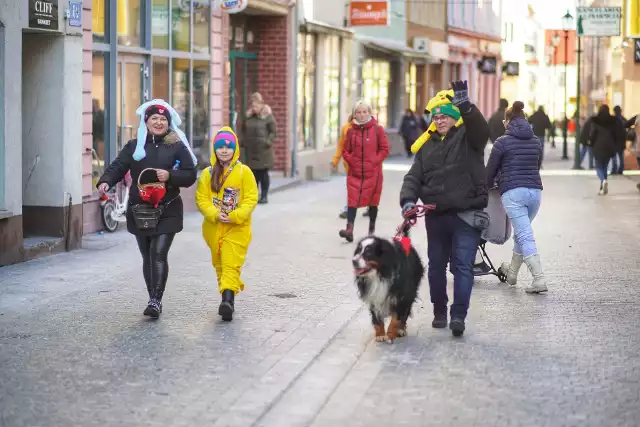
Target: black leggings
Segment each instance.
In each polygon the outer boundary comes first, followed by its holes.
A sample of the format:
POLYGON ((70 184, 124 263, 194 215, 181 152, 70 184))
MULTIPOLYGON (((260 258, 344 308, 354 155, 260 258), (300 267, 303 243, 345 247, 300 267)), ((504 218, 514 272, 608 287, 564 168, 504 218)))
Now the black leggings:
POLYGON ((150 299, 162 300, 168 276, 169 269, 168 260, 168 253, 175 235, 172 233, 168 234, 163 234, 155 236, 136 236, 137 241, 143 260, 143 273, 150 299))
POLYGON ((253 172, 257 183, 260 187, 261 192, 260 193, 261 198, 266 197, 268 193, 270 184, 269 169, 254 169, 253 172))
MULTIPOLYGON (((375 224, 377 217, 378 211, 378 207, 376 206, 368 206, 370 226, 371 225, 375 225, 375 224)), ((355 221, 356 216, 357 212, 357 208, 353 208, 349 207, 347 211, 347 222, 352 225, 355 221)))

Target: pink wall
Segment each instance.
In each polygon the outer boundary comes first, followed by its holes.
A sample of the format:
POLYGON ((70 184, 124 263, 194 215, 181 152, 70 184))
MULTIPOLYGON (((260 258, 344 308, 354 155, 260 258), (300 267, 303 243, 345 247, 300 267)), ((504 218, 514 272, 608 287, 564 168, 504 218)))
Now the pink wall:
POLYGON ((92 160, 91 149, 93 145, 92 140, 92 113, 91 88, 92 66, 92 54, 91 7, 92 3, 91 0, 84 0, 83 3, 83 121, 82 119, 83 133, 83 197, 87 197, 91 196, 93 192, 91 175, 92 173, 92 160))

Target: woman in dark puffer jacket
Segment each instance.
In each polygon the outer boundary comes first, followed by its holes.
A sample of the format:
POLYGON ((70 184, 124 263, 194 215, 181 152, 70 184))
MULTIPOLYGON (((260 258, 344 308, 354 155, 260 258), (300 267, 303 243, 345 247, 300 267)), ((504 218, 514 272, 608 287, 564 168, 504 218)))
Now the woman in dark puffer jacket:
POLYGON ((533 282, 525 289, 527 293, 539 293, 548 291, 531 224, 540 207, 543 186, 539 172, 542 160, 542 144, 535 135, 523 112, 524 104, 517 100, 511 108, 506 111, 504 123, 506 134, 495 141, 487 166, 487 184, 492 185, 497 180, 505 211, 511 220, 514 231, 514 246, 511 264, 504 263, 501 268, 507 274, 507 282, 512 285, 516 285, 518 272, 523 262, 527 265, 533 277, 533 282))
POLYGON ((597 173, 600 180, 600 195, 606 195, 608 192, 607 167, 611 159, 616 153, 621 145, 625 143, 624 125, 617 117, 610 115, 609 105, 602 105, 599 110, 597 115, 592 118, 592 122, 589 134, 589 140, 591 144, 597 173))

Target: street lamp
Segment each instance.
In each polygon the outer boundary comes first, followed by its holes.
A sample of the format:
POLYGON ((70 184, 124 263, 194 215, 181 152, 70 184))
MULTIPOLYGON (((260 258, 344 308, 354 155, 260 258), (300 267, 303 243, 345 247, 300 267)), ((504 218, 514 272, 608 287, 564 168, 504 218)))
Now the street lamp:
MULTIPOLYGON (((557 49, 560 43, 560 37, 556 31, 551 39, 551 45, 553 58, 552 62, 553 68, 553 84, 551 89, 552 95, 552 108, 554 119, 554 126, 556 117, 557 119, 555 87, 557 86, 557 49)), ((552 138, 551 147, 556 148, 555 140, 555 136, 552 138)), ((553 131, 553 135, 555 135, 555 128, 553 131)))
POLYGON ((567 113, 568 94, 567 89, 567 77, 568 55, 568 46, 569 30, 572 29, 573 23, 573 18, 568 9, 566 13, 562 18, 562 25, 564 32, 564 85, 565 89, 564 100, 564 116, 565 114, 563 132, 563 149, 562 160, 568 160, 568 148, 567 144, 568 124, 569 119, 567 113))

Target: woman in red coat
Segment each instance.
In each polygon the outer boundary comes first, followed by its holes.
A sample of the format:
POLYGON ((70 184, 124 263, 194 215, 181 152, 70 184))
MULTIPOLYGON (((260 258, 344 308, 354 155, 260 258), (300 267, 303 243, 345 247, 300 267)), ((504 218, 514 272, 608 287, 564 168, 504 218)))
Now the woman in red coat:
POLYGON ((358 101, 354 107, 352 124, 346 135, 343 150, 343 157, 348 166, 347 185, 348 201, 347 224, 346 229, 340 230, 339 236, 344 238, 349 242, 353 242, 353 230, 358 207, 369 207, 369 235, 374 234, 376 221, 383 183, 383 176, 382 163, 389 154, 389 148, 387 136, 384 130, 373 117, 371 105, 365 101, 358 101))

